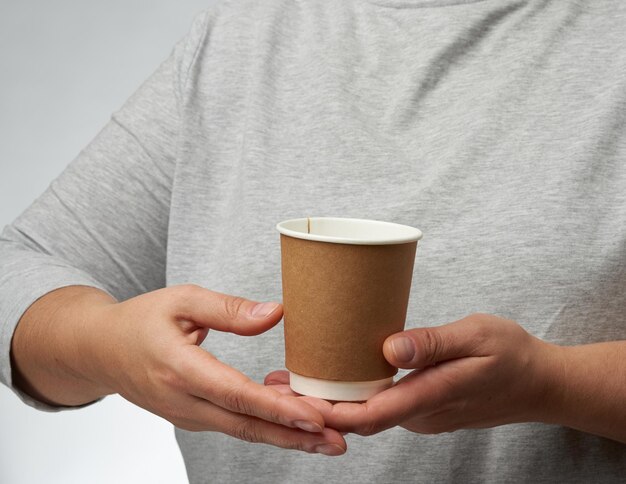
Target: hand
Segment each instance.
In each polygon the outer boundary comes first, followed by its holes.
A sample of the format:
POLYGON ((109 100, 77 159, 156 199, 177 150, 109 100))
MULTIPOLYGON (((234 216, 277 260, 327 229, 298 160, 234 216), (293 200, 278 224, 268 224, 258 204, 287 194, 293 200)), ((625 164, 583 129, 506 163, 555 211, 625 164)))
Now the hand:
MULTIPOLYGON (((510 423, 528 421, 546 421, 551 410, 551 383, 559 369, 559 348, 536 339, 514 322, 490 315, 475 314, 453 323, 437 327, 408 330, 389 337, 383 347, 385 357, 394 367, 416 369, 400 380, 391 388, 373 397, 365 403, 331 403, 314 399, 308 401, 321 411, 328 426, 344 432, 371 435, 398 425, 414 432, 429 434, 454 431, 458 429, 491 427, 510 423)), ((288 372, 273 372, 266 377, 265 383, 288 395, 288 372)))
POLYGON ((48 401, 75 404, 78 395, 101 395, 118 393, 128 400, 168 420, 180 428, 192 431, 218 431, 249 442, 261 442, 285 448, 335 455, 344 454, 346 446, 343 436, 335 430, 327 428, 320 412, 300 398, 283 395, 275 390, 254 382, 238 371, 226 365, 198 346, 212 329, 248 336, 257 335, 273 327, 282 318, 282 306, 277 303, 258 304, 244 299, 217 293, 195 286, 178 286, 151 292, 117 304, 97 289, 80 287, 62 289, 45 297, 28 312, 16 331, 14 348, 16 365, 25 375, 23 388, 39 388, 48 401), (28 342, 37 345, 43 338, 56 348, 52 356, 34 368, 28 342), (42 329, 55 328, 47 334, 36 333, 42 329), (57 364, 54 373, 44 371, 57 364))

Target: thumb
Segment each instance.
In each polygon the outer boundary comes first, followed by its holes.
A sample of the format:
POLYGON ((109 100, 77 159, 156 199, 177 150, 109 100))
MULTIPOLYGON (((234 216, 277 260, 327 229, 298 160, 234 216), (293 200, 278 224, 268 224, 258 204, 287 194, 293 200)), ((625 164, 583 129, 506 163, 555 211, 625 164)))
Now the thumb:
POLYGON ((283 313, 281 304, 277 302, 255 302, 241 297, 228 295, 216 292, 194 285, 186 285, 173 288, 179 292, 177 307, 177 316, 181 319, 189 320, 199 326, 220 331, 233 333, 246 336, 257 335, 269 330, 281 320, 283 313))
POLYGON ((426 367, 441 362, 473 355, 477 345, 474 336, 475 330, 462 319, 456 322, 436 327, 413 329, 394 334, 386 339, 383 346, 383 353, 388 362, 396 367, 409 369, 426 367))

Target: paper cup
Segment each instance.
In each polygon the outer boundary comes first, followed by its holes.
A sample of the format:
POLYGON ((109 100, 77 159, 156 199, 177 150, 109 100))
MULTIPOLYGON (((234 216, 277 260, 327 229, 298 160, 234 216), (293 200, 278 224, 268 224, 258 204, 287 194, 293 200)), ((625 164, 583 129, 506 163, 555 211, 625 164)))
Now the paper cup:
POLYGON ((394 223, 357 219, 313 217, 284 221, 277 225, 281 240, 282 272, 286 365, 290 373, 290 385, 295 392, 330 400, 351 401, 362 401, 391 386, 397 369, 386 362, 382 350, 383 343, 388 336, 404 329, 417 242, 423 235, 418 229, 394 223))

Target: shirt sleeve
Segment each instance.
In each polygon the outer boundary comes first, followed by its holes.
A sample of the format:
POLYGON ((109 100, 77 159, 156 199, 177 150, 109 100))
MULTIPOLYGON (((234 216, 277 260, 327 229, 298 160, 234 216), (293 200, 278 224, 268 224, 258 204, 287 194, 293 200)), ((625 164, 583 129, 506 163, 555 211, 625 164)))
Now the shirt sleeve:
POLYGON ((181 112, 188 75, 206 35, 208 13, 204 12, 196 17, 189 33, 174 48, 171 54, 152 75, 111 118, 106 126, 34 203, 11 224, 5 227, 0 236, 0 381, 12 389, 25 403, 43 410, 59 410, 36 401, 15 388, 11 376, 10 349, 13 333, 23 313, 38 299, 55 289, 72 285, 81 285, 99 288, 120 301, 165 286, 166 253, 170 201, 176 162, 181 112))

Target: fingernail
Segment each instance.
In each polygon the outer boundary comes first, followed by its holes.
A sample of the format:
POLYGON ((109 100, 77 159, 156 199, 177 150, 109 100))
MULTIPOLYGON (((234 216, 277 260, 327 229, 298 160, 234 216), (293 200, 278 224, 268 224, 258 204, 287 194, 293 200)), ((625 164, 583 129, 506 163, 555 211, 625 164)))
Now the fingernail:
POLYGON ((413 342, 410 338, 404 337, 398 337, 391 340, 391 348, 393 352, 396 359, 400 362, 409 362, 414 358, 415 354, 415 347, 413 342))
POLYGON ((279 306, 279 304, 272 302, 262 303, 258 304, 252 308, 251 312, 251 316, 257 318, 263 318, 267 317, 275 311, 279 306))
POLYGON ((294 425, 302 430, 309 432, 316 433, 322 432, 322 427, 318 424, 314 422, 310 421, 301 420, 297 420, 293 422, 294 425))
POLYGON ((338 456, 344 454, 345 450, 337 444, 323 444, 315 447, 314 452, 322 454, 329 456, 338 456))

